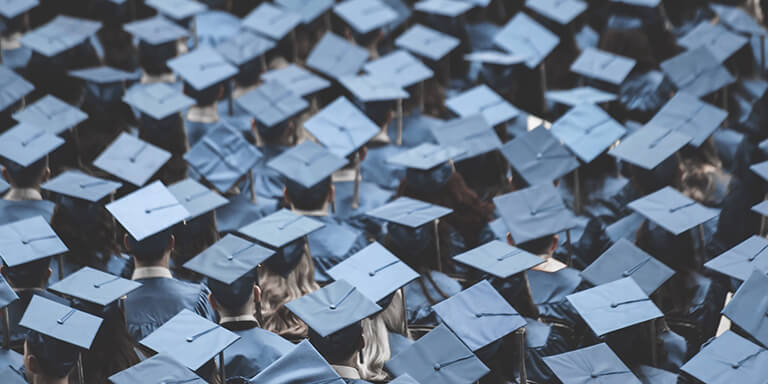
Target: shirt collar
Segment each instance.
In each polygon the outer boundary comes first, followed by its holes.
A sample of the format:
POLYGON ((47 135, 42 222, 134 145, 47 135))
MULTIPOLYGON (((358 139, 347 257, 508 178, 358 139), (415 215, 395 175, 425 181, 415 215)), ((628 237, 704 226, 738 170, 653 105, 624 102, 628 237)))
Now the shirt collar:
POLYGON ((251 314, 244 314, 246 315, 232 316, 221 316, 219 323, 221 324, 237 322, 254 322, 260 326, 258 320, 251 314))
POLYGON ((39 190, 32 188, 11 188, 4 197, 5 200, 17 201, 28 200, 43 200, 42 195, 39 190))
POLYGON ((567 267, 567 265, 552 257, 547 255, 537 255, 541 258, 545 260, 545 262, 534 267, 531 269, 533 270, 552 273, 557 272, 567 267))
POLYGON ((348 379, 361 379, 360 375, 356 368, 352 367, 337 365, 330 365, 335 370, 337 374, 343 378, 348 379))
POLYGON ((173 72, 157 75, 151 75, 143 71, 140 82, 143 84, 166 83, 172 84, 176 82, 176 76, 173 72))
POLYGON ((302 210, 295 208, 291 203, 291 211, 299 215, 314 217, 329 216, 329 202, 326 201, 320 209, 316 210, 308 211, 302 210))
POLYGON ((136 267, 132 275, 132 280, 146 279, 153 278, 165 278, 172 279, 173 277, 170 271, 167 267, 153 266, 149 267, 136 267))
POLYGON ((212 105, 206 106, 192 106, 189 110, 187 114, 187 119, 192 122, 207 123, 213 123, 219 120, 218 112, 216 102, 212 105))

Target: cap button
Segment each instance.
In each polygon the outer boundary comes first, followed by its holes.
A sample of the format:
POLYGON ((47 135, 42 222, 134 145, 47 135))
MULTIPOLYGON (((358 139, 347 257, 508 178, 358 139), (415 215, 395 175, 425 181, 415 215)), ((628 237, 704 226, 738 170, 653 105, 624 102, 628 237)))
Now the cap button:
POLYGON ((595 373, 591 373, 590 376, 590 377, 594 379, 595 378, 599 377, 600 376, 595 373))
POLYGON ((740 365, 737 363, 735 363, 731 365, 732 369, 736 369, 740 368, 740 365))
POLYGON ((541 159, 543 156, 543 154, 539 152, 539 153, 536 154, 536 158, 539 159, 541 159))
POLYGON ((611 308, 617 308, 618 306, 618 304, 616 303, 611 303, 611 308))
POLYGON ((337 308, 336 305, 331 305, 328 307, 332 310, 335 310, 337 308))
POLYGON ((476 314, 475 315, 476 318, 481 318, 482 316, 482 315, 478 313, 476 314))
POLYGON ((435 371, 439 371, 441 368, 440 364, 435 364, 433 367, 435 371))
POLYGON ((376 276, 375 275, 376 273, 374 272, 370 272, 368 273, 370 277, 376 276))
POLYGON ((628 271, 624 271, 622 274, 623 277, 627 277, 631 275, 628 271))

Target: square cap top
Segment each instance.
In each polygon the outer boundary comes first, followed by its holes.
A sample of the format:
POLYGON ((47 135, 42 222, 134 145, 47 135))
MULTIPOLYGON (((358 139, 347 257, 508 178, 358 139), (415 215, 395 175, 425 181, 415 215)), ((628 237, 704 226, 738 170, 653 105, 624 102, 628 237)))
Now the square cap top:
MULTIPOLYGON (((764 161, 750 166, 750 170, 751 170, 756 174, 762 178, 763 180, 768 181, 768 161, 764 161)), ((3 137, 1 136, 0 136, 1 139, 3 137)))
POLYGON ((93 165, 107 172, 136 186, 142 186, 170 159, 171 154, 165 150, 131 135, 123 132, 110 146, 95 159, 93 165))
POLYGON ((636 65, 636 60, 605 51, 590 47, 583 51, 582 53, 570 67, 571 71, 583 76, 607 82, 614 85, 621 85, 636 65))
POLYGON ((367 60, 370 55, 367 50, 352 43, 336 35, 331 32, 327 32, 323 37, 314 47, 307 58, 306 64, 311 68, 333 79, 337 79, 343 76, 356 74, 367 60))
POLYGON ((618 97, 614 94, 610 93, 588 86, 584 86, 566 90, 554 90, 546 92, 546 98, 551 101, 572 107, 582 104, 600 104, 615 101, 618 97))
POLYGON ((753 270, 750 276, 738 289, 732 299, 721 312, 736 325, 759 343, 764 346, 768 343, 768 298, 763 294, 768 287, 768 276, 759 270, 753 270))
POLYGON ((34 103, 29 105, 20 111, 13 114, 13 118, 20 123, 25 123, 39 127, 44 129, 51 134, 58 135, 77 125, 88 118, 88 115, 77 108, 64 102, 52 95, 47 95, 34 103))
POLYGON ((420 275, 377 242, 374 242, 330 269, 327 273, 335 280, 344 280, 353 286, 369 299, 374 302, 378 302, 415 279, 420 275))
POLYGON ((262 156, 261 152, 247 141, 241 133, 230 127, 225 123, 220 123, 212 129, 183 156, 193 169, 201 175, 221 193, 225 193, 230 190, 237 181, 257 164, 262 156))
POLYGON ((336 171, 344 167, 349 161, 336 155, 320 145, 309 140, 306 140, 300 144, 287 150, 278 156, 269 161, 267 166, 278 171, 285 177, 296 182, 305 188, 311 188, 332 175, 336 171))
POLYGON ((422 0, 414 4, 414 9, 426 13, 449 17, 457 17, 467 12, 475 6, 472 2, 455 0, 422 0))
POLYGON ((238 230, 238 233, 271 246, 275 248, 279 248, 313 232, 325 226, 323 222, 304 216, 296 214, 289 210, 285 209, 281 210, 262 218, 238 230))
POLYGON ((62 173, 42 185, 42 189, 63 195, 95 203, 119 189, 123 185, 121 183, 95 177, 86 174, 78 170, 70 170, 62 173))
POLYGON ((355 99, 362 103, 388 101, 407 99, 410 95, 394 79, 376 74, 361 74, 363 75, 346 76, 339 78, 340 83, 353 95, 355 99))
POLYGON ((589 383, 615 383, 642 384, 639 380, 612 350, 604 342, 592 346, 552 356, 544 357, 544 362, 564 384, 589 383), (607 376, 606 381, 600 379, 607 376))
POLYGON ((573 227, 575 218, 572 212, 566 207, 553 184, 540 184, 493 198, 494 202, 512 237, 516 244, 521 244, 541 237, 558 233, 573 227))
POLYGON ((731 6, 719 4, 709 4, 710 8, 719 16, 719 21, 724 24, 729 28, 738 32, 750 35, 757 36, 766 35, 766 30, 751 16, 740 7, 736 6, 731 6))
POLYGON ((464 60, 472 62, 477 62, 483 64, 490 64, 504 66, 509 66, 517 64, 524 63, 527 57, 520 55, 511 54, 494 50, 482 50, 478 51, 474 51, 464 56, 464 60))
POLYGON ((755 270, 759 271, 763 273, 768 273, 768 239, 758 236, 752 236, 739 244, 707 262, 704 266, 713 270, 741 281, 746 281, 755 270))
POLYGON ((648 170, 652 170, 667 159, 673 155, 691 141, 691 137, 681 132, 671 128, 652 124, 649 124, 644 127, 634 132, 624 139, 616 146, 609 150, 609 154, 627 162, 648 170))
POLYGON ((427 27, 420 24, 414 25, 395 39, 395 45, 399 48, 405 49, 417 55, 433 61, 438 61, 442 59, 460 44, 460 40, 452 36, 427 27))
POLYGON ((102 323, 102 319, 87 313, 39 296, 34 294, 19 324, 21 326, 66 343, 87 350, 89 349, 102 323))
POLYGON ((408 374, 404 374, 400 376, 389 382, 391 383, 389 384, 419 384, 418 382, 409 375, 408 374))
POLYGON ((468 117, 477 114, 482 114, 490 126, 494 126, 513 119, 519 115, 520 111, 492 90, 486 84, 481 84, 446 100, 446 106, 461 117, 468 117))
POLYGON ((161 120, 175 113, 181 112, 194 105, 195 100, 185 95, 178 89, 164 83, 154 83, 152 84, 138 84, 127 91, 123 97, 123 101, 139 110, 139 111, 155 120, 161 120))
POLYGON ((262 124, 270 128, 279 124, 295 116, 305 110, 309 107, 309 103, 278 82, 273 81, 264 83, 242 96, 236 99, 236 103, 262 124))
POLYGON ((511 53, 527 57, 526 64, 529 68, 536 68, 555 48, 559 43, 559 37, 537 22, 523 12, 518 12, 498 33, 493 40, 494 44, 511 53))
POLYGON ((49 287, 50 290, 62 294, 80 299, 104 307, 114 302, 138 288, 142 285, 141 283, 119 277, 88 267, 84 267, 49 287))
POLYGON ((678 374, 668 371, 645 365, 639 365, 636 370, 637 377, 644 384, 676 384, 678 380, 678 374))
POLYGON ((140 76, 137 72, 129 72, 107 66, 97 66, 99 67, 94 67, 70 71, 69 74, 71 76, 93 84, 105 85, 126 82, 124 81, 138 80, 140 76))
POLYGON ((282 356, 267 367, 250 381, 254 383, 265 383, 284 384, 301 383, 342 384, 346 383, 316 350, 308 340, 303 340, 290 352, 282 356))
POLYGON ((658 126, 672 129, 692 138, 690 144, 696 147, 700 147, 706 140, 721 124, 728 116, 728 112, 700 100, 696 97, 685 92, 677 92, 659 111, 651 120, 648 124, 653 124, 658 126))
POLYGON ((7 0, 0 5, 0 15, 7 19, 11 19, 16 17, 38 6, 40 2, 37 0, 7 0))
POLYGON ((626 129, 601 108, 591 104, 582 104, 573 108, 559 119, 553 123, 550 131, 578 156, 582 161, 589 163, 612 145, 626 133, 626 129))
POLYGON ((297 95, 303 97, 317 92, 330 87, 330 82, 322 77, 318 76, 307 70, 294 64, 288 66, 280 69, 271 70, 261 75, 261 78, 266 82, 277 82, 297 95))
POLYGON ((240 30, 237 34, 217 45, 216 50, 223 56, 233 64, 237 66, 241 66, 250 62, 264 55, 276 46, 275 42, 256 33, 246 30, 240 30))
POLYGON ((89 20, 76 18, 68 16, 58 15, 53 20, 38 28, 23 35, 20 40, 23 45, 40 54, 47 57, 52 57, 70 49, 78 45, 86 40, 100 29, 102 25, 100 22, 89 20))
POLYGON ((185 55, 168 60, 167 65, 196 90, 203 90, 227 80, 238 73, 238 69, 212 48, 204 46, 202 46, 185 55))
POLYGON ((473 351, 477 351, 512 332, 526 325, 526 321, 491 285, 486 279, 433 306, 441 321, 473 351))
POLYGON ((362 320, 382 310, 378 305, 353 286, 343 280, 338 280, 318 290, 285 304, 286 307, 322 337, 326 337, 362 320))
POLYGON ((396 20, 398 17, 398 13, 380 0, 347 0, 334 6, 334 13, 350 25, 355 32, 359 34, 365 34, 385 27, 396 20))
POLYGON ((15 103, 34 90, 34 85, 30 83, 11 69, 3 65, 0 65, 0 111, 7 109, 10 106, 15 103))
POLYGON ((189 216, 184 219, 190 220, 198 217, 206 213, 214 210, 230 202, 215 191, 211 190, 193 179, 189 178, 178 182, 168 187, 169 192, 175 197, 188 212, 189 216))
POLYGON ((417 58, 406 51, 402 50, 396 50, 373 61, 366 63, 364 67, 365 71, 378 77, 390 79, 401 87, 409 87, 416 84, 433 77, 434 72, 417 58))
POLYGON ((752 382, 757 383, 764 379, 768 373, 768 355, 766 349, 755 344, 731 331, 726 331, 725 333, 704 345, 699 352, 681 367, 681 371, 689 374, 704 383, 711 384, 725 384, 737 382, 752 382))
POLYGON ((647 8, 653 8, 658 7, 662 0, 612 0, 612 2, 617 3, 622 3, 628 5, 647 8))
POLYGON ((454 260, 500 278, 505 279, 544 263, 543 259, 524 250, 509 245, 502 241, 495 240, 453 257, 454 260))
POLYGON ((174 20, 181 21, 187 19, 207 10, 207 6, 200 2, 193 0, 146 0, 145 2, 147 6, 151 7, 159 13, 169 17, 174 20))
POLYGON ((471 384, 483 377, 490 371, 457 336, 444 326, 438 326, 418 340, 405 350, 385 363, 386 369, 394 375, 408 374, 422 384, 471 384))
POLYGON ((740 49, 745 46, 748 42, 747 38, 736 33, 730 31, 721 25, 717 24, 713 24, 709 21, 702 21, 685 35, 678 39, 678 44, 689 50, 703 46, 709 49, 716 59, 721 63, 727 60, 740 49))
POLYGON ((159 180, 147 186, 131 193, 116 201, 107 205, 106 208, 136 241, 140 241, 174 225, 189 217, 189 213, 183 206, 159 180))
POLYGON ((392 222, 412 228, 416 228, 454 212, 451 209, 406 197, 401 197, 393 201, 369 212, 365 214, 388 222, 392 222))
POLYGON ((443 124, 430 127, 431 132, 441 146, 454 147, 465 150, 466 152, 453 160, 460 161, 484 154, 501 148, 502 144, 496 133, 481 114, 477 114, 470 116, 451 120, 443 124))
POLYGON ((717 216, 719 212, 715 209, 708 208, 685 196, 668 186, 634 201, 629 204, 629 207, 675 235, 678 235, 717 216))
POLYGON ((675 271, 645 252, 626 239, 620 239, 615 243, 583 271, 580 275, 587 281, 596 286, 623 278, 630 277, 640 286, 647 295, 651 295, 665 282, 674 275, 675 271))
MULTIPOLYGON (((754 205, 751 209, 752 211, 757 213, 763 216, 768 216, 768 201, 762 201, 761 203, 754 205)), ((2 187, 0 187, 0 190, 2 190, 2 187)))
POLYGON ((561 25, 567 25, 584 12, 589 7, 585 2, 578 0, 527 0, 525 5, 530 9, 561 25))
POLYGON ((707 95, 735 82, 735 79, 710 51, 707 47, 702 46, 689 50, 683 52, 676 56, 665 61, 660 64, 662 70, 678 89, 697 97, 701 97, 707 95))
POLYGON ((7 266, 12 267, 59 254, 69 251, 66 245, 62 242, 54 231, 42 216, 36 216, 29 218, 20 220, 0 226, 0 255, 7 266))
POLYGON ((502 153, 513 168, 531 185, 551 183, 579 167, 579 162, 546 128, 540 127, 524 133, 504 145, 501 150, 502 153))
MULTIPOLYGON (((5 279, 6 278, 0 277, 0 309, 4 308, 13 302, 19 299, 19 298, 13 289, 5 279)), ((2 352, 0 349, 0 355, 2 352)))
POLYGON ((66 142, 57 136, 48 132, 44 129, 28 123, 20 123, 4 133, 0 135, 0 156, 12 161, 24 167, 26 167, 39 160, 66 142))
POLYGON ((256 268, 276 252, 234 235, 228 234, 183 265, 188 269, 223 283, 229 285, 256 268))
POLYGON ((183 38, 189 37, 188 31, 177 24, 169 20, 162 16, 158 16, 150 18, 136 21, 124 24, 123 29, 138 39, 151 45, 158 45, 173 42, 183 38))
POLYGON ((167 354, 160 353, 116 374, 109 377, 110 382, 114 384, 143 384, 147 383, 148 378, 152 378, 153 382, 162 383, 206 384, 206 382, 193 372, 167 354))
POLYGON ((381 129, 352 103, 344 97, 340 96, 304 123, 304 128, 333 153, 340 157, 345 157, 353 153, 364 145, 371 139, 379 133, 381 129))
POLYGON ((311 23, 326 12, 332 8, 334 4, 334 0, 275 0, 276 4, 284 8, 293 12, 298 13, 302 16, 302 22, 305 24, 311 23))
POLYGON ((594 332, 596 336, 601 337, 609 333, 664 316, 639 285, 631 277, 627 277, 569 295, 567 299, 594 332))
POLYGON ((458 148, 446 146, 442 146, 430 143, 424 143, 420 145, 399 153, 387 159, 389 163, 413 169, 427 171, 447 162, 464 153, 464 150, 458 148))
POLYGON ((285 8, 279 7, 267 2, 263 2, 245 17, 242 23, 243 27, 250 29, 277 41, 281 40, 297 26, 302 23, 302 15, 285 8))
POLYGON ((192 370, 196 370, 239 339, 240 337, 225 328, 206 319, 186 309, 184 309, 152 333, 140 341, 142 345, 159 353, 163 353, 172 356, 180 363, 192 370))

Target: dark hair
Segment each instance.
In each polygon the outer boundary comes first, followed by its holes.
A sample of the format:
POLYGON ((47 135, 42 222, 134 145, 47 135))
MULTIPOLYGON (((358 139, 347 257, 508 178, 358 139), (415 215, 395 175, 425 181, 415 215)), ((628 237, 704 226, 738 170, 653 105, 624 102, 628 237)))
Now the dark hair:
POLYGON ((165 63, 170 59, 174 58, 177 54, 177 42, 175 41, 157 45, 149 44, 143 41, 140 41, 138 47, 139 63, 142 68, 147 74, 155 76, 170 72, 170 70, 165 63))
POLYGON ((599 44, 599 48, 603 50, 634 59, 638 62, 635 70, 643 72, 658 67, 658 64, 648 37, 641 29, 607 29, 601 36, 599 44))
POLYGON ((171 255, 174 266, 174 275, 186 280, 195 281, 201 281, 201 276, 182 267, 185 263, 199 254, 219 240, 219 236, 217 228, 215 211, 211 211, 198 217, 179 224, 173 227, 173 231, 176 241, 176 245, 171 255))
POLYGON ((126 328, 121 310, 112 305, 109 310, 94 314, 104 319, 95 337, 91 347, 83 356, 83 369, 86 383, 108 383, 108 377, 139 363, 140 360, 133 347, 133 342, 126 328))
POLYGON ((149 264, 157 262, 162 259, 164 251, 168 248, 171 238, 173 229, 169 228, 144 239, 140 241, 136 241, 132 236, 128 236, 130 249, 130 253, 140 262, 145 264, 149 264))
POLYGON ((690 230, 676 236, 662 228, 657 226, 651 227, 647 220, 640 227, 636 234, 636 242, 637 246, 655 257, 663 263, 679 272, 692 271, 697 270, 699 262, 694 247, 693 240, 690 230))
POLYGON ((237 311, 245 305, 251 297, 253 293, 254 285, 258 284, 258 271, 254 269, 230 284, 226 284, 214 279, 209 279, 207 284, 215 298, 216 302, 229 312, 237 311))
POLYGON ((517 247, 531 253, 538 255, 547 253, 554 240, 555 235, 549 235, 528 241, 523 243, 517 244, 517 247))
POLYGON ((50 267, 50 258, 46 257, 38 260, 11 267, 4 264, 3 273, 12 287, 19 289, 26 288, 44 288, 47 283, 48 272, 50 267))
POLYGON ((189 145, 184 120, 180 113, 175 113, 160 120, 155 119, 143 113, 142 112, 139 122, 139 138, 150 143, 166 150, 174 154, 184 154, 187 150, 189 145))
POLYGON ((378 126, 382 126, 388 122, 390 115, 394 108, 394 102, 390 101, 382 101, 378 102, 369 102, 364 104, 364 110, 366 115, 378 126))
POLYGON ((332 183, 330 176, 310 188, 306 188, 299 184, 287 178, 285 182, 286 194, 295 208, 307 211, 321 209, 327 200, 331 190, 332 183))
POLYGON ((80 354, 80 349, 76 346, 47 336, 34 331, 29 331, 26 338, 26 343, 28 352, 36 357, 43 375, 48 377, 63 378, 67 376, 72 370, 78 361, 80 354))
POLYGON ((202 90, 198 90, 193 87, 185 81, 183 84, 183 92, 187 95, 195 100, 197 106, 205 106, 210 105, 214 103, 219 99, 222 88, 225 87, 225 83, 218 83, 202 90))
POLYGON ((51 219, 51 226, 68 248, 67 258, 74 259, 76 264, 102 269, 112 257, 120 254, 120 248, 117 236, 117 226, 109 213, 102 204, 89 202, 60 195, 57 199, 57 204, 51 219))
POLYGON ((360 321, 323 338, 311 328, 309 330, 309 341, 326 360, 331 364, 339 364, 348 360, 363 347, 362 340, 363 329, 360 321))
POLYGON ((280 145, 283 138, 290 132, 292 133, 296 126, 290 127, 294 120, 293 119, 289 119, 274 126, 268 127, 261 123, 257 119, 253 119, 253 123, 257 131, 259 136, 265 143, 270 144, 280 145))
POLYGON ((44 174, 48 166, 48 157, 45 156, 26 167, 24 167, 10 160, 4 162, 5 168, 10 179, 9 182, 19 188, 38 188, 43 181, 44 174))

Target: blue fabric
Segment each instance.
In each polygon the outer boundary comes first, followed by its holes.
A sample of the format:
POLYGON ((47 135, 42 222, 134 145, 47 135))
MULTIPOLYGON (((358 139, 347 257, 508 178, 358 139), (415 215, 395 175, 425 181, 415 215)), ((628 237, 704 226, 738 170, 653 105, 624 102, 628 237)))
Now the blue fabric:
POLYGON ((37 216, 42 216, 49 224, 55 207, 55 203, 45 200, 29 200, 15 201, 0 199, 0 225, 3 225, 17 221, 37 216))
POLYGON ((28 330, 20 326, 19 323, 33 296, 37 295, 64 305, 70 305, 69 301, 45 290, 39 289, 25 289, 23 290, 15 290, 20 299, 12 303, 7 307, 10 329, 10 338, 12 346, 22 346, 28 330))
POLYGON ((566 296, 575 292, 581 283, 582 279, 578 270, 571 268, 565 268, 556 272, 545 272, 533 270, 527 272, 532 298, 539 311, 541 317, 559 320, 572 325, 579 324, 580 318, 575 309, 566 301, 566 296))
POLYGON ((309 235, 309 246, 315 266, 315 280, 321 284, 334 281, 327 272, 332 267, 356 253, 369 244, 362 232, 332 217, 326 216, 312 217, 325 223, 324 227, 314 232, 309 235))
MULTIPOLYGON (((435 314, 427 297, 424 292, 418 278, 405 286, 406 310, 409 324, 428 325, 437 326, 438 323, 435 314)), ((460 284, 447 275, 437 271, 430 271, 430 275, 435 283, 440 289, 444 293, 450 297, 460 292, 462 288, 460 284)), ((443 300, 437 290, 427 279, 422 277, 427 290, 427 294, 434 300, 439 302, 443 300)))
POLYGON ((290 352, 295 346, 285 339, 278 335, 260 328, 256 327, 249 329, 232 331, 241 338, 224 351, 224 356, 225 372, 228 377, 238 376, 251 377, 256 375, 280 357, 290 352))
POLYGON ((398 333, 392 332, 388 332, 388 338, 390 347, 391 355, 392 357, 396 356, 411 346, 414 342, 414 341, 398 333))

